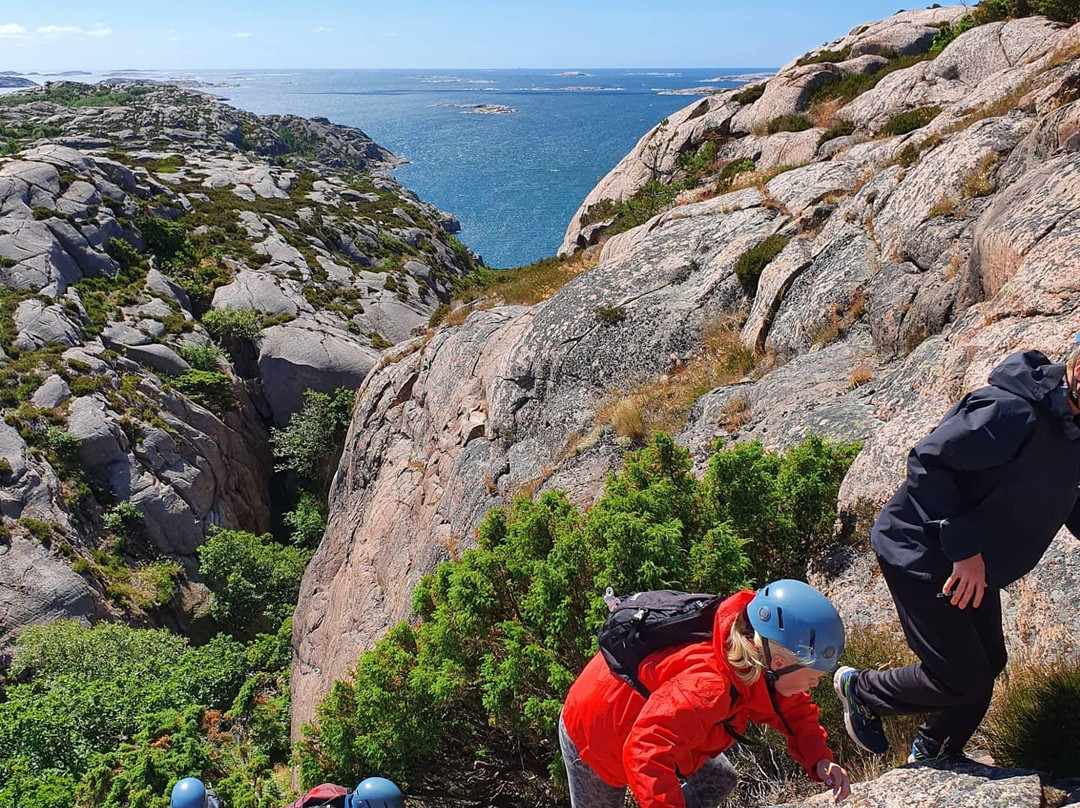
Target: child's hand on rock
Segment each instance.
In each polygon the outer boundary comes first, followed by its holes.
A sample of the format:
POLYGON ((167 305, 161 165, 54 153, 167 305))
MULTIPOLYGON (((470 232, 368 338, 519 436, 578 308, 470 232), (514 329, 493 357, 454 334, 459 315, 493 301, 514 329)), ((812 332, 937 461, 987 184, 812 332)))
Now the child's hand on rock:
POLYGON ((827 759, 821 759, 814 768, 818 776, 824 783, 832 788, 834 796, 836 802, 840 802, 850 795, 850 776, 846 770, 834 762, 827 759))

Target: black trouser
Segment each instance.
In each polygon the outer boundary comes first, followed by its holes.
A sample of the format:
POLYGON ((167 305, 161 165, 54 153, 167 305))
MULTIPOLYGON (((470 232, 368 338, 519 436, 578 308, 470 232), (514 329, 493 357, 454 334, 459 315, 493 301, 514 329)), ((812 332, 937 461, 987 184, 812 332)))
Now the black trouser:
POLYGON ((962 610, 950 604, 949 598, 937 598, 940 587, 914 578, 878 559, 893 598, 907 642, 921 661, 916 664, 884 671, 866 670, 859 675, 857 696, 878 715, 929 713, 919 733, 944 752, 959 754, 984 717, 989 706, 996 677, 1004 669, 1007 659, 1003 633, 999 590, 987 587, 980 608, 969 606, 962 610))

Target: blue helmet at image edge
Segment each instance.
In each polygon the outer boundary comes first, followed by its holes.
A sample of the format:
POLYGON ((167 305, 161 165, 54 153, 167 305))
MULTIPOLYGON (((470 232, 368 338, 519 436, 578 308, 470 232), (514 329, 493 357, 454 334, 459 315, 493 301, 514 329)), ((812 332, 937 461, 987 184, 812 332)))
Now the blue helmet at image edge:
POLYGON ((844 626, 834 606, 820 591, 801 581, 786 579, 771 583, 759 590, 747 608, 749 623, 760 636, 787 649, 796 655, 804 666, 829 673, 836 669, 845 644, 844 626))
POLYGON ((170 808, 206 808, 207 796, 206 788, 198 778, 190 777, 181 780, 174 786, 171 793, 170 808))
POLYGON ((361 782, 347 798, 345 808, 404 808, 404 798, 400 789, 390 780, 379 777, 370 777, 361 782))

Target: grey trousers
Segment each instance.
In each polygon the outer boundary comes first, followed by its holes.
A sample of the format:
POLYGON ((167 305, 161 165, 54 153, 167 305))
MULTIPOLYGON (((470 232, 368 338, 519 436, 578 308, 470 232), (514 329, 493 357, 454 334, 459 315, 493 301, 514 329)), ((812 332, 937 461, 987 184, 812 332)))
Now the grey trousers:
MULTIPOLYGON (((626 789, 613 787, 604 782, 580 757, 560 716, 559 727, 559 742, 567 773, 572 808, 623 808, 626 789)), ((722 754, 710 760, 682 782, 681 788, 687 808, 717 808, 735 788, 737 780, 736 772, 726 756, 722 754)))

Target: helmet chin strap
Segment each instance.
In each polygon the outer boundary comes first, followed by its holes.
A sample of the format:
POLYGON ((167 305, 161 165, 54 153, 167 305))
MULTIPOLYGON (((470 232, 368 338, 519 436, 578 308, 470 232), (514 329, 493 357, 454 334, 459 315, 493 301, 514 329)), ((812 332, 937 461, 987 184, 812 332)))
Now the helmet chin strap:
POLYGON ((775 671, 772 668, 772 657, 770 645, 768 639, 762 637, 762 643, 766 668, 765 675, 766 681, 770 689, 773 689, 780 677, 799 670, 802 670, 804 666, 797 664, 792 664, 775 671))
POLYGON ((775 713, 790 736, 795 734, 779 706, 775 686, 779 678, 803 667, 798 665, 790 665, 777 671, 773 671, 771 663, 772 658, 770 646, 768 639, 762 637, 762 644, 766 668, 765 677, 769 699, 775 713))

